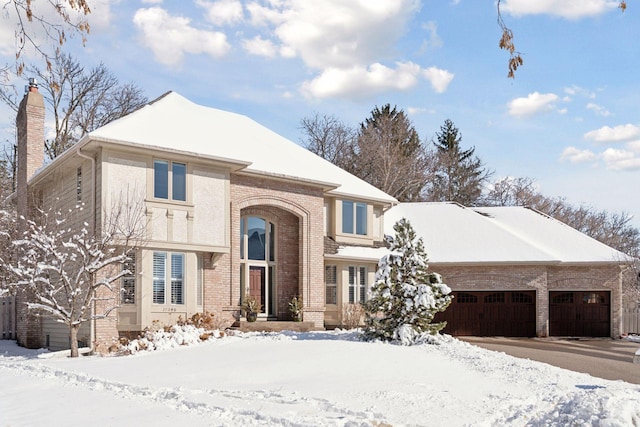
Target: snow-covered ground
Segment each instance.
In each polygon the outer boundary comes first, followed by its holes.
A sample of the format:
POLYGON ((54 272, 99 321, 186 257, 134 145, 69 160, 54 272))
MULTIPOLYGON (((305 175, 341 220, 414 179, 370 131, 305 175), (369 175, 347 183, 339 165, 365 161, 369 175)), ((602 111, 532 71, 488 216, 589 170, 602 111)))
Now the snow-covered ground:
POLYGON ((640 426, 640 386, 620 381, 609 381, 484 349, 447 337, 440 345, 418 345, 407 347, 377 342, 360 342, 358 332, 334 331, 330 332, 263 334, 250 333, 209 340, 201 344, 156 351, 142 351, 130 356, 108 357, 88 356, 72 359, 55 354, 18 348, 13 341, 0 341, 0 427, 52 425, 77 426, 95 425, 106 426, 255 426, 494 426, 498 425, 563 426, 640 426))

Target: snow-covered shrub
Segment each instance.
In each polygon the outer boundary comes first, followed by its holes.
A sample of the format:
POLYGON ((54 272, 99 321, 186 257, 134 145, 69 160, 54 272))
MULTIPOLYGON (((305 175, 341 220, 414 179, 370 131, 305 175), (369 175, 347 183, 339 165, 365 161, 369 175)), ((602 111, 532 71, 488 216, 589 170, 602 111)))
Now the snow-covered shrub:
POLYGON ((416 234, 408 220, 403 218, 394 225, 396 236, 385 236, 390 250, 389 254, 380 259, 375 282, 371 290, 371 297, 365 304, 366 315, 365 324, 365 334, 366 338, 400 342, 406 346, 418 342, 425 342, 424 334, 431 335, 436 334, 445 326, 445 322, 439 323, 431 323, 436 313, 445 310, 452 300, 451 289, 443 283, 440 274, 428 271, 427 257, 421 238, 416 239, 416 234))

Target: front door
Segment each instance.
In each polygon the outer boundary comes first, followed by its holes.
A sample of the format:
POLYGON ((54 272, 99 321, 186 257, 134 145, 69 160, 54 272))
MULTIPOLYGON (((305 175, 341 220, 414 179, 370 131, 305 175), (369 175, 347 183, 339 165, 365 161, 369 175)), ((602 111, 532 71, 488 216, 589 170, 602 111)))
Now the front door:
POLYGON ((265 303, 266 299, 265 278, 265 267, 257 266, 250 266, 249 294, 254 297, 260 302, 261 306, 261 313, 265 313, 266 306, 265 303))

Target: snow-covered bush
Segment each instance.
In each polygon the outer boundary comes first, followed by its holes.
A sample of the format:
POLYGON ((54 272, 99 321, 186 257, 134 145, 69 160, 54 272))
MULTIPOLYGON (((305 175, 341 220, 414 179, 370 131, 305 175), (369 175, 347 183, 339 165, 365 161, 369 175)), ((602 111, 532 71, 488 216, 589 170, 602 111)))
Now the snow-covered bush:
POLYGON ((396 236, 385 236, 391 252, 380 259, 375 282, 371 290, 371 297, 365 304, 366 315, 365 324, 365 334, 366 338, 400 342, 406 346, 414 343, 428 341, 425 336, 436 334, 445 326, 445 322, 431 323, 436 313, 445 310, 452 300, 451 289, 443 283, 440 274, 428 271, 427 257, 421 237, 416 240, 416 234, 408 220, 403 218, 394 225, 396 236))

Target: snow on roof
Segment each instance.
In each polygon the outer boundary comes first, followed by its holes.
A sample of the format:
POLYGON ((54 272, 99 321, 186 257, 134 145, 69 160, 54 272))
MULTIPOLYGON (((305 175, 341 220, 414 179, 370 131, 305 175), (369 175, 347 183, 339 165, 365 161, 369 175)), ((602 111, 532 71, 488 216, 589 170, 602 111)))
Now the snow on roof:
POLYGON ((492 263, 612 263, 624 261, 625 255, 552 218, 531 209, 518 207, 467 208, 456 203, 401 203, 384 214, 385 234, 395 234, 393 227, 398 220, 404 217, 410 221, 418 236, 422 237, 430 263, 457 263, 461 264, 492 263))
POLYGON ((524 207, 484 207, 473 209, 485 215, 489 215, 491 220, 514 235, 556 257, 563 262, 609 262, 613 261, 620 262, 627 260, 628 256, 547 215, 533 209, 524 207))
POLYGON ((220 110, 196 104, 174 92, 170 92, 134 112, 91 132, 88 139, 113 141, 119 143, 139 144, 165 149, 174 150, 250 163, 243 171, 322 184, 330 189, 329 194, 379 201, 386 204, 397 203, 396 199, 380 190, 243 115, 220 110))

